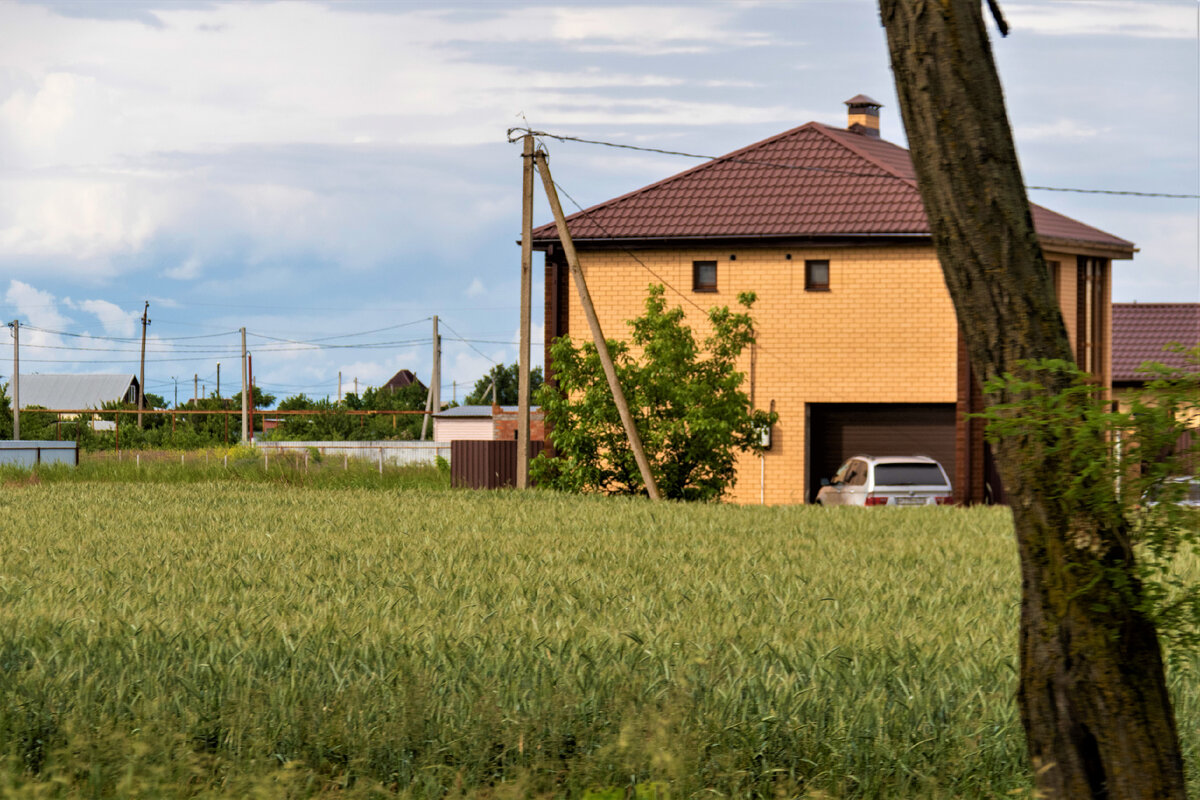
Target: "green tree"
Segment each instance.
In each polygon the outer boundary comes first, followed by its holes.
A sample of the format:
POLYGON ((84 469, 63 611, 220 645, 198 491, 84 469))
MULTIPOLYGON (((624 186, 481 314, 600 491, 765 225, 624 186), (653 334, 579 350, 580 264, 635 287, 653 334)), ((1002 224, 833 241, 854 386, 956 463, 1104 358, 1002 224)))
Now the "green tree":
MULTIPOLYGON (((518 404, 519 363, 514 363, 506 366, 501 364, 496 365, 486 374, 477 381, 472 392, 464 400, 464 405, 490 405, 492 401, 492 382, 495 382, 496 400, 499 405, 514 405, 518 404)), ((531 398, 543 384, 543 372, 541 367, 536 367, 530 370, 530 386, 531 398)))
MULTIPOLYGON (((259 386, 255 385, 252 389, 251 397, 254 409, 268 408, 274 404, 276 400, 276 396, 264 393, 259 386)), ((237 409, 241 408, 242 393, 239 391, 229 398, 230 407, 237 409)))
MULTIPOLYGON (((723 306, 707 312, 712 332, 700 349, 680 307, 667 308, 663 286, 651 285, 642 316, 630 321, 631 343, 643 352, 639 361, 625 342, 609 341, 608 346, 662 497, 670 499, 716 500, 734 483, 736 454, 761 451, 761 432, 774 421, 774 414, 753 410, 742 386, 744 376, 734 367, 738 357, 754 340, 753 321, 748 312, 755 299, 751 292, 738 297, 745 311, 734 312, 723 306)), ((560 337, 551 348, 557 386, 545 384, 538 393, 556 455, 553 459, 542 454, 532 463, 531 474, 542 486, 572 491, 597 491, 637 495, 646 491, 593 344, 576 348, 568 337, 560 337)))

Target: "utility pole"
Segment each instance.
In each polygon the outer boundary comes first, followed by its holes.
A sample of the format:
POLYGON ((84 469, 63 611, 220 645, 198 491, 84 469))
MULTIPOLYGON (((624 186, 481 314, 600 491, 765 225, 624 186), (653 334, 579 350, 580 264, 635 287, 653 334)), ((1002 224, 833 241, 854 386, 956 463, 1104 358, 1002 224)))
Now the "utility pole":
POLYGON ((337 403, 340 407, 342 400, 342 373, 339 369, 338 376, 337 403))
POLYGON ((245 443, 248 439, 248 370, 246 346, 246 330, 243 326, 241 329, 241 361, 242 379, 241 402, 241 442, 245 443))
POLYGON ((220 370, 221 366, 220 362, 217 362, 216 381, 216 389, 217 399, 220 400, 221 398, 220 381, 220 370))
POLYGON ((20 440, 20 412, 19 389, 19 319, 9 323, 13 333, 13 375, 12 379, 13 397, 13 441, 20 440))
POLYGON ((441 352, 440 337, 438 331, 438 316, 434 315, 432 320, 433 328, 433 365, 432 370, 431 397, 432 413, 436 415, 441 412, 440 397, 441 365, 441 352))
POLYGON ((148 318, 148 301, 145 301, 143 315, 141 319, 142 325, 141 350, 139 376, 139 385, 138 408, 137 423, 139 430, 143 428, 143 411, 145 407, 144 396, 145 392, 144 371, 146 339, 146 329, 150 321, 148 318))
POLYGON ((661 499, 637 429, 617 377, 602 329, 590 297, 585 280, 548 165, 545 153, 539 150, 534 156, 551 209, 554 215, 558 232, 578 294, 591 330, 592 336, 632 451, 650 499, 661 499))
POLYGON ((194 373, 193 403, 196 408, 198 408, 199 392, 198 373, 194 373))
POLYGON ((530 411, 530 346, 532 263, 532 238, 534 171, 534 142, 532 134, 527 133, 523 138, 522 171, 522 237, 521 256, 518 397, 516 488, 529 489, 530 411))
POLYGON ((426 433, 429 426, 432 397, 432 387, 427 389, 427 395, 425 403, 425 412, 423 417, 420 440, 424 441, 426 437, 426 433))
POLYGON ((354 393, 356 397, 357 400, 358 397, 358 379, 356 376, 354 379, 354 393))
POLYGON ((252 354, 247 353, 247 363, 249 390, 249 441, 253 442, 254 429, 253 431, 254 409, 255 405, 254 400, 254 381, 252 365, 252 354))
POLYGON ((172 380, 174 384, 174 402, 173 407, 177 409, 178 407, 178 379, 176 376, 172 376, 172 380))

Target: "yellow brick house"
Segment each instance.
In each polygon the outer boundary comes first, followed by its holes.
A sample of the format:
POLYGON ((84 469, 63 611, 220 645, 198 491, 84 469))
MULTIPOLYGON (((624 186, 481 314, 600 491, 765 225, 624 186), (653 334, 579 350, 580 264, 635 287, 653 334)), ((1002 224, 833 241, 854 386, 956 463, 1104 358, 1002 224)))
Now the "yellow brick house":
MULTIPOLYGON (((850 100, 847 129, 811 122, 575 214, 567 219, 596 309, 608 338, 626 338, 629 320, 641 314, 648 284, 666 283, 668 302, 684 307, 689 325, 702 336, 706 322, 702 308, 735 304, 738 292, 755 291, 756 346, 742 357, 747 389, 756 408, 773 408, 780 415, 765 455, 742 457, 731 500, 744 503, 803 503, 849 455, 927 454, 941 460, 954 481, 956 495, 963 503, 998 499, 999 487, 978 424, 963 415, 980 407, 979 389, 966 363, 953 309, 932 244, 908 151, 879 138, 879 104, 862 94, 850 100)), ((1034 204, 1033 215, 1079 362, 1106 382, 1111 382, 1111 260, 1133 258, 1134 244, 1034 204)), ((545 328, 548 380, 554 376, 548 345, 561 334, 583 342, 591 338, 552 222, 534 230, 535 247, 545 252, 545 328)))

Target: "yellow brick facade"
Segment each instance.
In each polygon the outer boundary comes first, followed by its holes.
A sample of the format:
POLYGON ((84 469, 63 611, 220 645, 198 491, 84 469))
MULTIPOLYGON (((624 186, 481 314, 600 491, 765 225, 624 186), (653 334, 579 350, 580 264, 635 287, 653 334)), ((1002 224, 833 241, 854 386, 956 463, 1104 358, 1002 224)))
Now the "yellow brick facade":
MULTIPOLYGON (((772 247, 580 252, 580 261, 606 337, 628 339, 628 321, 642 313, 649 284, 666 284, 668 304, 681 306, 698 340, 708 334, 705 310, 715 305, 735 306, 739 292, 755 291, 756 348, 744 354, 739 365, 756 409, 774 409, 780 417, 772 432, 771 449, 761 456, 744 456, 739 460, 737 483, 727 498, 738 503, 803 503, 806 490, 806 405, 810 403, 954 403, 957 396, 957 327, 953 308, 932 246, 772 247), (829 291, 808 291, 805 286, 805 260, 829 261, 829 291), (692 291, 694 261, 717 262, 717 292, 692 291)), ((1047 253, 1047 258, 1059 262, 1056 288, 1068 330, 1075 341, 1076 256, 1064 253, 1047 253)), ((569 288, 569 333, 576 342, 589 341, 591 336, 574 287, 569 288)), ((1105 336, 1109 363, 1112 345, 1105 336)), ((1111 309, 1106 330, 1111 330, 1111 309)))

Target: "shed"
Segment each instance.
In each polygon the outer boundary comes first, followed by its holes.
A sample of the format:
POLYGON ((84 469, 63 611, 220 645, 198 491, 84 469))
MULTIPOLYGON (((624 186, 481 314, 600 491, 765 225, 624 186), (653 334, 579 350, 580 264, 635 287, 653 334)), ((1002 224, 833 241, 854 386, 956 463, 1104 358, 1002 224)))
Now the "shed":
MULTIPOLYGON (((131 374, 21 374, 19 381, 19 401, 22 409, 34 406, 49 409, 101 409, 106 403, 119 402, 137 404, 140 389, 137 377, 131 374)), ((13 391, 10 384, 8 393, 11 408, 13 391)))
MULTIPOLYGON (((510 439, 515 437, 515 421, 519 406, 466 405, 448 409, 433 416, 435 441, 444 442, 460 440, 487 440, 510 439)), ((539 407, 530 406, 531 440, 542 440, 542 414, 539 407)))

